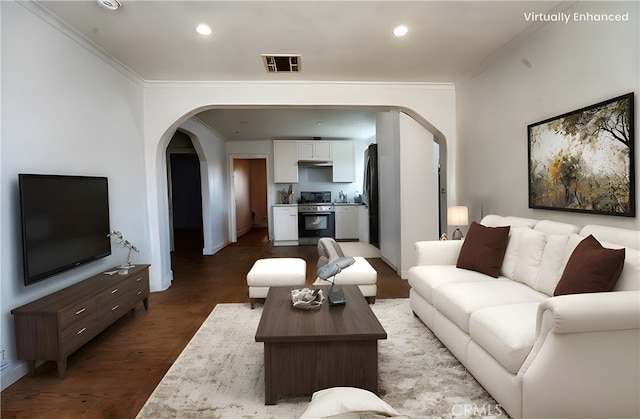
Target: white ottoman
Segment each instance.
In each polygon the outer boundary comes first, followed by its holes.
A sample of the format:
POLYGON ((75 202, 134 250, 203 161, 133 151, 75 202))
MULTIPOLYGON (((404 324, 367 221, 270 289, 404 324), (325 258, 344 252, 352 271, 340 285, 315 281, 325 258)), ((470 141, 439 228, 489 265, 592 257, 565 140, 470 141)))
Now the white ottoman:
POLYGON ((260 259, 256 261, 246 276, 249 289, 249 296, 252 310, 257 299, 265 299, 270 286, 304 286, 306 278, 306 261, 299 258, 268 258, 266 259, 260 259))
MULTIPOLYGON (((358 285, 364 297, 371 303, 375 303, 375 299, 377 292, 377 272, 364 257, 354 257, 355 262, 352 265, 345 268, 333 278, 328 278, 337 285, 358 285)), ((317 278, 313 285, 329 285, 330 282, 317 278)))

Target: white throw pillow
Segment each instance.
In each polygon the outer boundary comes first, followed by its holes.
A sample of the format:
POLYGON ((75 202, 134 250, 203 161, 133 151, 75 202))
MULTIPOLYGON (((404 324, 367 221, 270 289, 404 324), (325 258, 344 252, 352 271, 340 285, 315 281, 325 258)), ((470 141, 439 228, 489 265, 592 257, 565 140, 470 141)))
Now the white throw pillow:
POLYGON ((525 229, 529 229, 529 227, 511 227, 509 233, 509 240, 501 268, 501 274, 508 278, 513 279, 513 276, 518 255, 521 238, 525 229))
POLYGON ((530 229, 525 229, 521 235, 517 258, 512 279, 525 284, 537 290, 537 280, 543 254, 547 241, 547 234, 530 229))
POLYGON ((614 287, 613 291, 625 291, 640 290, 640 250, 627 247, 613 243, 601 242, 601 245, 606 248, 615 249, 625 248, 625 255, 624 266, 620 277, 614 287))
POLYGON ((391 406, 382 400, 372 392, 362 389, 350 387, 334 387, 315 392, 312 396, 312 400, 300 419, 309 418, 319 418, 354 412, 368 412, 374 414, 381 414, 387 416, 401 416, 391 406))
POLYGON ((568 244, 570 235, 551 235, 547 237, 547 242, 543 253, 537 280, 536 281, 537 286, 536 289, 550 296, 552 296, 564 270, 564 264, 566 264, 565 255, 565 250, 568 244))
POLYGON ((578 244, 585 238, 575 233, 568 236, 558 235, 549 237, 543 256, 541 264, 540 274, 538 280, 537 290, 541 291, 550 296, 553 296, 556 287, 566 267, 568 261, 578 244))

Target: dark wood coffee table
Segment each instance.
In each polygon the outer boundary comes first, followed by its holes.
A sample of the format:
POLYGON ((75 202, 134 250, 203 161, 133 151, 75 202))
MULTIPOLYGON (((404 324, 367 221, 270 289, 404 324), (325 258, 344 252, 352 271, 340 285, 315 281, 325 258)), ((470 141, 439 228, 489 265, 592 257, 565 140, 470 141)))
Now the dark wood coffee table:
MULTIPOLYGON (((297 287, 270 287, 255 338, 256 342, 264 342, 265 384, 265 405, 275 404, 278 397, 288 395, 309 395, 320 389, 339 386, 357 387, 378 393, 378 340, 388 338, 386 333, 356 285, 342 285, 347 302, 341 306, 330 306, 326 299, 320 309, 307 311, 293 308, 290 299, 290 290, 297 287)), ((314 287, 322 289, 326 298, 329 287, 314 287)))

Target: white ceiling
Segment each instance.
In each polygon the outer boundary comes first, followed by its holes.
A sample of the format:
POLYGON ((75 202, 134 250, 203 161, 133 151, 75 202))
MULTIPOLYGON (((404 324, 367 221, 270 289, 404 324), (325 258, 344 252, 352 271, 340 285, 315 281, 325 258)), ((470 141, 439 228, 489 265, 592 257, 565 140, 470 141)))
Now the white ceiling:
POLYGON ((242 109, 218 109, 201 112, 197 118, 220 133, 226 140, 245 140, 270 138, 285 139, 307 139, 315 137, 338 139, 369 139, 375 136, 375 111, 369 110, 350 109, 296 108, 269 108, 252 110, 242 109))
MULTIPOLYGON (((533 24, 525 19, 524 14, 529 12, 542 13, 551 11, 563 1, 331 1, 327 0, 269 1, 159 1, 121 0, 122 7, 115 11, 109 11, 99 6, 95 0, 57 1, 40 0, 39 4, 95 46, 146 81, 249 81, 299 80, 303 81, 454 82, 499 50, 533 24), (298 74, 266 73, 260 54, 301 54, 301 70, 298 74), (195 32, 196 24, 209 24, 214 32, 207 38, 195 32), (390 32, 398 24, 408 25, 409 33, 400 39, 390 32)), ((370 134, 371 126, 363 126, 374 118, 359 111, 337 112, 326 110, 298 110, 295 115, 287 110, 259 109, 212 110, 197 117, 229 139, 245 139, 304 136, 360 138, 370 134), (352 129, 346 129, 347 121, 354 121, 352 129), (266 129, 271 126, 290 130, 266 129), (278 121, 286 115, 289 121, 278 121)))

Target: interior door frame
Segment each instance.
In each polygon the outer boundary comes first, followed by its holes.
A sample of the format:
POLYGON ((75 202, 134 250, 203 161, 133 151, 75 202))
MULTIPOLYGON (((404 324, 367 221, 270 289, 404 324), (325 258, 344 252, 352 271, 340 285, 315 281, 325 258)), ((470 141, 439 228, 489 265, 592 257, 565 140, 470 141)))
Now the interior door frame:
POLYGON ((265 159, 265 172, 267 195, 267 221, 269 233, 269 237, 272 237, 270 232, 272 224, 270 207, 271 208, 273 204, 272 190, 270 189, 271 181, 271 174, 269 168, 269 154, 229 154, 229 163, 228 161, 229 174, 228 178, 229 182, 229 215, 228 219, 229 241, 233 243, 238 242, 236 226, 236 198, 234 178, 234 160, 240 160, 265 159))
MULTIPOLYGON (((185 148, 177 148, 175 149, 167 150, 166 153, 167 177, 167 186, 169 210, 169 223, 170 245, 170 250, 171 252, 175 251, 174 229, 173 210, 173 197, 172 174, 171 155, 184 154, 195 155, 198 159, 198 163, 202 168, 202 163, 199 158, 199 156, 195 148, 191 149, 185 148)), ((202 178, 200 182, 202 183, 202 178)))

